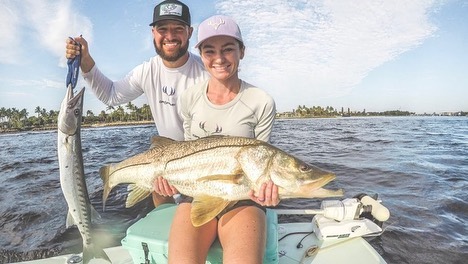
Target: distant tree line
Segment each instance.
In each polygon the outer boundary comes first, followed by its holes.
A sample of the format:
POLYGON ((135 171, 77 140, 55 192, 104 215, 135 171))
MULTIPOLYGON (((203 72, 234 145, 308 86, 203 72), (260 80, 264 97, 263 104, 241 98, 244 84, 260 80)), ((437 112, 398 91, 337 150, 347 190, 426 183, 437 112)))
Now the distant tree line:
POLYGON ((330 106, 323 107, 319 106, 315 106, 309 107, 299 105, 298 107, 294 109, 290 112, 278 113, 277 115, 278 117, 301 118, 326 117, 331 117, 342 116, 346 117, 351 116, 406 116, 415 115, 415 113, 413 112, 396 110, 380 112, 366 112, 366 110, 360 111, 351 111, 348 107, 346 110, 342 107, 340 111, 330 106))
MULTIPOLYGON (((7 108, 1 106, 0 111, 0 132, 49 129, 56 128, 58 115, 59 111, 45 109, 38 106, 35 109, 35 115, 30 116, 26 109, 7 108)), ((116 123, 152 121, 153 119, 149 105, 145 103, 142 107, 138 107, 131 102, 123 106, 114 107, 109 106, 97 115, 90 110, 83 113, 83 124, 88 125, 116 123)), ((355 116, 408 116, 415 115, 414 112, 395 110, 380 112, 366 112, 366 110, 360 111, 351 111, 350 108, 338 110, 330 106, 323 107, 319 106, 306 107, 305 105, 299 106, 290 112, 277 113, 277 117, 282 118, 310 118, 331 117, 344 116, 342 117, 355 116)), ((456 115, 461 116, 468 116, 468 112, 459 111, 456 115)), ((429 115, 438 115, 434 113, 429 115)))
MULTIPOLYGON (((45 109, 38 106, 35 109, 35 115, 30 116, 26 109, 7 108, 3 107, 0 108, 0 131, 16 131, 53 128, 57 126, 57 122, 59 111, 45 109)), ((126 112, 123 106, 114 107, 112 106, 108 106, 105 111, 103 109, 97 116, 93 111, 89 110, 83 113, 83 124, 88 125, 103 123, 126 122, 132 122, 149 121, 153 120, 150 108, 148 104, 144 104, 142 107, 138 107, 131 102, 125 104, 126 112)))
POLYGON ((301 106, 299 105, 295 110, 294 108, 292 112, 294 116, 305 117, 333 117, 338 115, 338 111, 332 107, 331 106, 327 106, 324 108, 320 106, 318 106, 306 107, 305 105, 301 106))

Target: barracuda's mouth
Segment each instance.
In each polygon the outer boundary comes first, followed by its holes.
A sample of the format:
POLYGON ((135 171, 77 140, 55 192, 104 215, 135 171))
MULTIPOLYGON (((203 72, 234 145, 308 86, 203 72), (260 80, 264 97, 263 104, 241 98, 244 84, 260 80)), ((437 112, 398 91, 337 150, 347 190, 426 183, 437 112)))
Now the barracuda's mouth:
POLYGON ((77 104, 82 104, 83 95, 85 90, 85 88, 82 88, 82 90, 76 94, 74 96, 73 91, 68 90, 67 92, 68 102, 68 108, 73 108, 77 106, 77 104))
POLYGON ((58 129, 63 133, 69 135, 74 135, 79 127, 79 123, 81 120, 83 110, 83 102, 85 87, 80 91, 74 95, 73 90, 70 85, 67 89, 67 92, 64 99, 63 99, 58 118, 58 129))

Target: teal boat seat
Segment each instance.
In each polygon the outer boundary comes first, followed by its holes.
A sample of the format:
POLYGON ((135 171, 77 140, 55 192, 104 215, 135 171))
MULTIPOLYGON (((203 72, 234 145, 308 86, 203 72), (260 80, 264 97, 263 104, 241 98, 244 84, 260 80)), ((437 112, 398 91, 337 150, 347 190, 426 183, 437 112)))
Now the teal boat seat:
MULTIPOLYGON (((129 251, 134 263, 149 263, 154 264, 167 263, 168 249, 168 242, 169 232, 174 214, 177 206, 173 204, 163 204, 153 210, 144 217, 135 223, 127 229, 126 237, 122 239, 122 246, 129 251)), ((278 252, 278 240, 277 225, 278 227, 277 215, 275 211, 267 209, 266 215, 267 225, 267 244, 263 264, 270 264, 278 263, 279 259, 278 252)), ((208 264, 222 263, 222 247, 217 239, 211 247, 206 262, 208 264)))

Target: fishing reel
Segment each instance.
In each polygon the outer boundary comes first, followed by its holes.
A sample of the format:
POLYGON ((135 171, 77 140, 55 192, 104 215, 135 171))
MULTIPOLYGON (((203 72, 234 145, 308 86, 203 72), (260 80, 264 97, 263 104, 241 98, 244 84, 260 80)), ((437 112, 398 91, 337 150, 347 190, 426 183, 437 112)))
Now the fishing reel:
POLYGON ((385 207, 377 200, 365 194, 360 194, 353 198, 349 198, 342 200, 328 200, 322 201, 320 214, 316 214, 312 220, 313 228, 315 234, 320 240, 343 239, 355 237, 378 235, 382 233, 382 224, 389 219, 390 215, 389 210, 385 207))

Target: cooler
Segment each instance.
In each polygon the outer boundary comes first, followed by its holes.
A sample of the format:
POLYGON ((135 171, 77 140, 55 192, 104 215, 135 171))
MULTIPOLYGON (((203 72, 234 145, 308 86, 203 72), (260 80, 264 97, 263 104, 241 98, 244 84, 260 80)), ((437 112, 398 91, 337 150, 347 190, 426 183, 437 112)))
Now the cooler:
MULTIPOLYGON (((174 204, 163 204, 152 211, 146 216, 138 221, 128 228, 126 236, 122 241, 122 246, 129 251, 135 264, 146 263, 156 264, 167 263, 168 249, 168 238, 173 216, 177 206, 174 204)), ((267 245, 263 263, 268 264, 278 263, 279 259, 278 254, 277 214, 272 210, 267 209, 267 245)), ((206 263, 209 264, 222 263, 222 247, 217 239, 213 244, 209 252, 206 263)))

